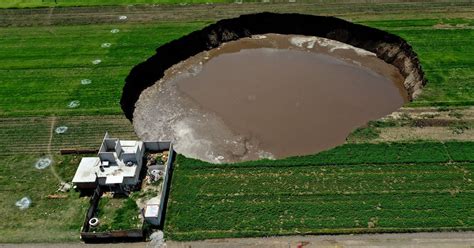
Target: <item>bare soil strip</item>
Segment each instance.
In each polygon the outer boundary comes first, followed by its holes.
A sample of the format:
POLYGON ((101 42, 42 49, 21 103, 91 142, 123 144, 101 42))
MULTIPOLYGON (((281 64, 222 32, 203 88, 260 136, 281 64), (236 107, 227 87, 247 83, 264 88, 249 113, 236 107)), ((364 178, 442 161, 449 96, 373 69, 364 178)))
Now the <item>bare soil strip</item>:
POLYGON ((116 16, 124 15, 128 17, 127 22, 133 23, 190 21, 209 20, 215 20, 233 17, 246 13, 264 12, 265 11, 283 13, 295 13, 329 15, 336 15, 348 19, 357 19, 362 17, 366 20, 375 19, 380 19, 382 13, 385 19, 397 19, 433 17, 434 12, 443 17, 443 13, 449 13, 450 18, 473 18, 474 7, 470 1, 459 1, 454 5, 448 2, 394 3, 359 3, 351 2, 351 4, 343 3, 259 3, 231 4, 205 4, 181 6, 177 5, 155 5, 121 6, 81 7, 74 7, 56 8, 51 16, 50 8, 26 9, 0 9, 0 26, 33 26, 56 25, 89 24, 122 23, 116 16))
POLYGON ((427 108, 402 108, 383 119, 387 121, 398 123, 398 126, 380 128, 380 134, 378 138, 371 141, 373 142, 394 142, 398 141, 431 140, 446 141, 450 140, 469 141, 474 140, 474 107, 446 110, 441 108, 429 107, 427 108), (403 125, 399 124, 406 123, 403 125))
MULTIPOLYGON (((431 248, 470 248, 474 242, 474 232, 436 232, 434 233, 418 233, 396 234, 375 234, 353 235, 343 235, 333 236, 329 235, 313 236, 288 236, 261 238, 251 238, 219 239, 198 241, 182 242, 170 241, 166 243, 168 248, 210 248, 217 247, 221 248, 242 247, 274 247, 289 248, 301 246, 306 248, 315 247, 321 248, 330 247, 394 247, 431 248)), ((80 248, 86 247, 91 248, 106 248, 110 247, 114 248, 131 247, 129 248, 150 247, 147 243, 100 244, 63 243, 65 244, 8 244, 0 245, 0 247, 5 248, 15 247, 24 248, 63 247, 80 248)))
POLYGON ((259 238, 237 239, 227 239, 211 240, 188 242, 168 242, 166 247, 174 247, 178 248, 191 247, 198 248, 203 247, 286 247, 298 247, 299 244, 303 247, 381 247, 431 247, 470 247, 474 241, 474 233, 469 232, 463 233, 425 233, 403 234, 378 234, 356 235, 349 235, 331 236, 327 235, 317 236, 291 236, 281 237, 259 238))
MULTIPOLYGON (((51 157, 53 156, 51 147, 54 133, 55 123, 56 125, 57 118, 56 116, 52 116, 51 118, 51 122, 49 134, 49 141, 47 147, 48 156, 51 157)), ((50 165, 52 166, 49 166, 54 177, 57 178, 60 183, 65 183, 64 181, 59 175, 56 171, 54 166, 50 165)), ((54 159, 52 163, 54 164, 54 159)))

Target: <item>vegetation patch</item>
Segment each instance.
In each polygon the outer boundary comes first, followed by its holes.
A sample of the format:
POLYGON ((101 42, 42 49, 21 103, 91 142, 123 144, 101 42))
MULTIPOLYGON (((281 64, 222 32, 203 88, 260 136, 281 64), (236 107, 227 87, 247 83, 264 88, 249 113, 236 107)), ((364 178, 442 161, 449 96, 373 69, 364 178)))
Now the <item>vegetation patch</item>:
MULTIPOLYGON (((471 212, 474 201, 474 191, 473 175, 474 169, 473 142, 452 142, 444 145, 440 143, 418 143, 414 146, 409 146, 414 154, 421 155, 417 163, 400 163, 393 159, 386 159, 398 150, 386 145, 360 146, 367 150, 363 155, 374 154, 368 160, 377 158, 380 163, 372 164, 365 164, 364 160, 357 161, 340 159, 345 155, 335 151, 328 151, 341 160, 315 158, 290 165, 284 160, 278 160, 271 163, 247 163, 230 166, 224 165, 201 164, 197 166, 198 161, 179 156, 175 167, 165 230, 171 239, 188 240, 212 238, 260 236, 295 234, 315 234, 431 231, 448 230, 474 230, 474 218, 471 212), (424 147, 429 151, 423 153, 424 147)), ((400 159, 408 154, 400 154, 400 159)))
POLYGON ((380 134, 380 130, 374 127, 368 127, 358 128, 351 133, 347 138, 346 140, 349 142, 356 142, 354 143, 361 142, 367 142, 372 140, 378 138, 380 134))
POLYGON ((470 129, 470 125, 466 122, 462 121, 454 123, 453 124, 449 126, 449 128, 453 133, 454 134, 461 134, 465 132, 465 131, 470 129))
MULTIPOLYGON (((268 160, 268 159, 229 164, 212 164, 197 160, 187 158, 180 161, 180 165, 184 166, 188 169, 194 169, 199 170, 203 168, 226 168, 233 167, 237 168, 254 167, 290 167, 305 166, 328 165, 339 165, 343 166, 357 164, 405 164, 463 162, 467 160, 460 159, 456 156, 450 156, 451 150, 455 147, 467 145, 467 147, 472 146, 471 142, 452 142, 418 141, 416 142, 383 143, 371 144, 373 143, 350 144, 345 144, 330 150, 325 151, 312 155, 293 157, 277 160, 268 160)), ((474 152, 467 152, 466 157, 473 158, 474 152)))
POLYGON ((123 196, 125 197, 116 197, 112 198, 102 197, 100 200, 98 208, 98 218, 100 223, 97 228, 92 228, 91 231, 102 232, 107 231, 140 229, 141 227, 142 221, 139 217, 140 211, 134 199, 123 196))
MULTIPOLYGON (((33 166, 37 159, 35 155, 23 155, 0 157, 0 195, 2 199, 0 205, 2 220, 0 224, 0 243, 13 243, 28 242, 26 243, 77 241, 78 237, 89 203, 89 197, 80 197, 78 193, 73 191, 65 193, 57 191, 61 183, 51 172, 51 166, 43 170, 38 170, 33 166), (32 203, 28 209, 20 210, 15 206, 15 202, 26 196, 30 198, 32 203)), ((72 165, 64 164, 65 161, 77 161, 70 156, 55 156, 53 165, 58 171, 59 176, 67 181, 72 180, 68 176, 73 174, 76 168, 72 165)))

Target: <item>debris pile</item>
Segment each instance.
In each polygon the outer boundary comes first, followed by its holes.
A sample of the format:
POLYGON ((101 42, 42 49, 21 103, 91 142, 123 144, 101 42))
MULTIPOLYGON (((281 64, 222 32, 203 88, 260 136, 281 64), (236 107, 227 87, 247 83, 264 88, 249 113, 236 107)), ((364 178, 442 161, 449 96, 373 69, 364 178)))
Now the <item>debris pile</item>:
POLYGON ((71 101, 68 105, 69 108, 76 108, 80 106, 80 101, 78 100, 75 100, 71 101))
POLYGON ((61 134, 65 133, 68 129, 68 127, 66 126, 60 126, 56 128, 55 131, 57 134, 61 134))
POLYGON ((31 204, 31 199, 28 197, 23 197, 23 198, 16 202, 15 205, 21 210, 23 210, 29 208, 31 204))
POLYGON ((35 164, 35 168, 41 170, 46 168, 50 166, 52 162, 52 159, 48 157, 44 157, 39 159, 38 159, 36 163, 35 164))

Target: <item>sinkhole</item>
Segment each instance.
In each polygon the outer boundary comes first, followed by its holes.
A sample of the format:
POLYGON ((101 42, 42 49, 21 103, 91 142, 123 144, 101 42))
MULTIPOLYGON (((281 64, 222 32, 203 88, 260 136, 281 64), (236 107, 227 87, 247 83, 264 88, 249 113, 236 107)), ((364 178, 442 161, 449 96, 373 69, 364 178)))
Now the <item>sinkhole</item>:
POLYGON ((144 140, 172 140, 176 151, 186 156, 214 163, 247 161, 265 158, 271 159, 313 154, 342 144, 351 131, 367 123, 391 113, 416 97, 426 83, 416 55, 405 41, 399 37, 379 30, 347 22, 336 18, 294 14, 260 13, 224 20, 158 48, 156 55, 133 69, 126 81, 121 103, 127 117, 132 120, 137 135, 144 140))

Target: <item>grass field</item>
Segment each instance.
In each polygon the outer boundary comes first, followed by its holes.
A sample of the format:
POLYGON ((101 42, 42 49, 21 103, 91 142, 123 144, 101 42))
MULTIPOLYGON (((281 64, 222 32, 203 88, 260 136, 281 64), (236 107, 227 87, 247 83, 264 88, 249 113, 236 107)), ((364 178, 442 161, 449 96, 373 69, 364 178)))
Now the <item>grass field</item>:
MULTIPOLYGON (((80 197, 76 192, 64 193, 57 192, 59 181, 51 172, 51 167, 43 170, 37 170, 34 166, 39 156, 22 154, 14 156, 0 157, 0 194, 2 199, 0 205, 2 221, 0 223, 0 243, 11 242, 57 242, 77 240, 85 214, 89 204, 89 198, 80 197), (14 203, 23 197, 30 197, 32 204, 29 209, 19 210, 14 203), (60 196, 60 198, 49 198, 50 195, 60 196)), ((72 179, 76 165, 79 161, 79 157, 69 156, 54 156, 55 162, 54 166, 60 177, 68 181, 72 179)))
MULTIPOLYGON (((166 226, 167 238, 184 240, 201 238, 254 236, 305 233, 332 233, 389 231, 472 230, 474 226, 473 200, 474 136, 474 69, 474 14, 474 6, 470 2, 402 3, 370 3, 350 4, 333 2, 313 4, 307 2, 300 4, 264 4, 220 5, 210 10, 206 5, 179 7, 162 7, 148 11, 148 7, 136 7, 134 12, 127 12, 129 7, 104 7, 82 8, 63 8, 32 10, 1 10, 0 19, 0 137, 0 217, 0 242, 53 242, 78 241, 78 234, 89 200, 72 193, 56 193, 60 180, 71 181, 80 157, 57 155, 60 148, 97 148, 105 131, 121 138, 136 138, 131 125, 121 114, 119 100, 125 77, 133 66, 151 56, 156 47, 206 25, 219 18, 257 11, 297 12, 337 16, 397 34, 408 40, 418 54, 429 81, 421 96, 408 106, 414 108, 402 110, 409 118, 394 121, 378 122, 357 134, 345 145, 320 154, 274 161, 270 160, 228 165, 212 165, 180 156, 174 176, 166 226), (34 164, 41 156, 53 156, 54 166, 43 170, 34 169, 34 164), (25 196, 31 197, 33 204, 29 209, 19 210, 14 203, 25 196), (54 134, 54 128, 66 125, 69 130, 63 134, 54 134), (81 104, 76 108, 68 108, 68 103, 77 100, 81 104), (435 117, 414 117, 419 112, 429 113, 435 117), (121 14, 129 15, 127 21, 117 21, 121 14), (82 85, 81 79, 90 79, 92 84, 82 85), (102 61, 96 65, 91 62, 97 59, 102 61), (102 43, 110 43, 110 47, 102 47, 102 43), (408 139, 406 133, 414 133, 408 139)), ((0 8, 108 4, 123 4, 120 0, 97 1, 38 1, 1 1, 0 8)), ((136 0, 125 3, 176 2, 136 0)))
POLYGON ((140 213, 140 209, 138 209, 136 202, 132 199, 127 197, 117 198, 108 198, 104 197, 100 199, 99 206, 98 217, 102 223, 97 227, 92 229, 91 231, 101 232, 119 230, 128 230, 137 229, 141 228, 141 222, 138 217, 140 213))

